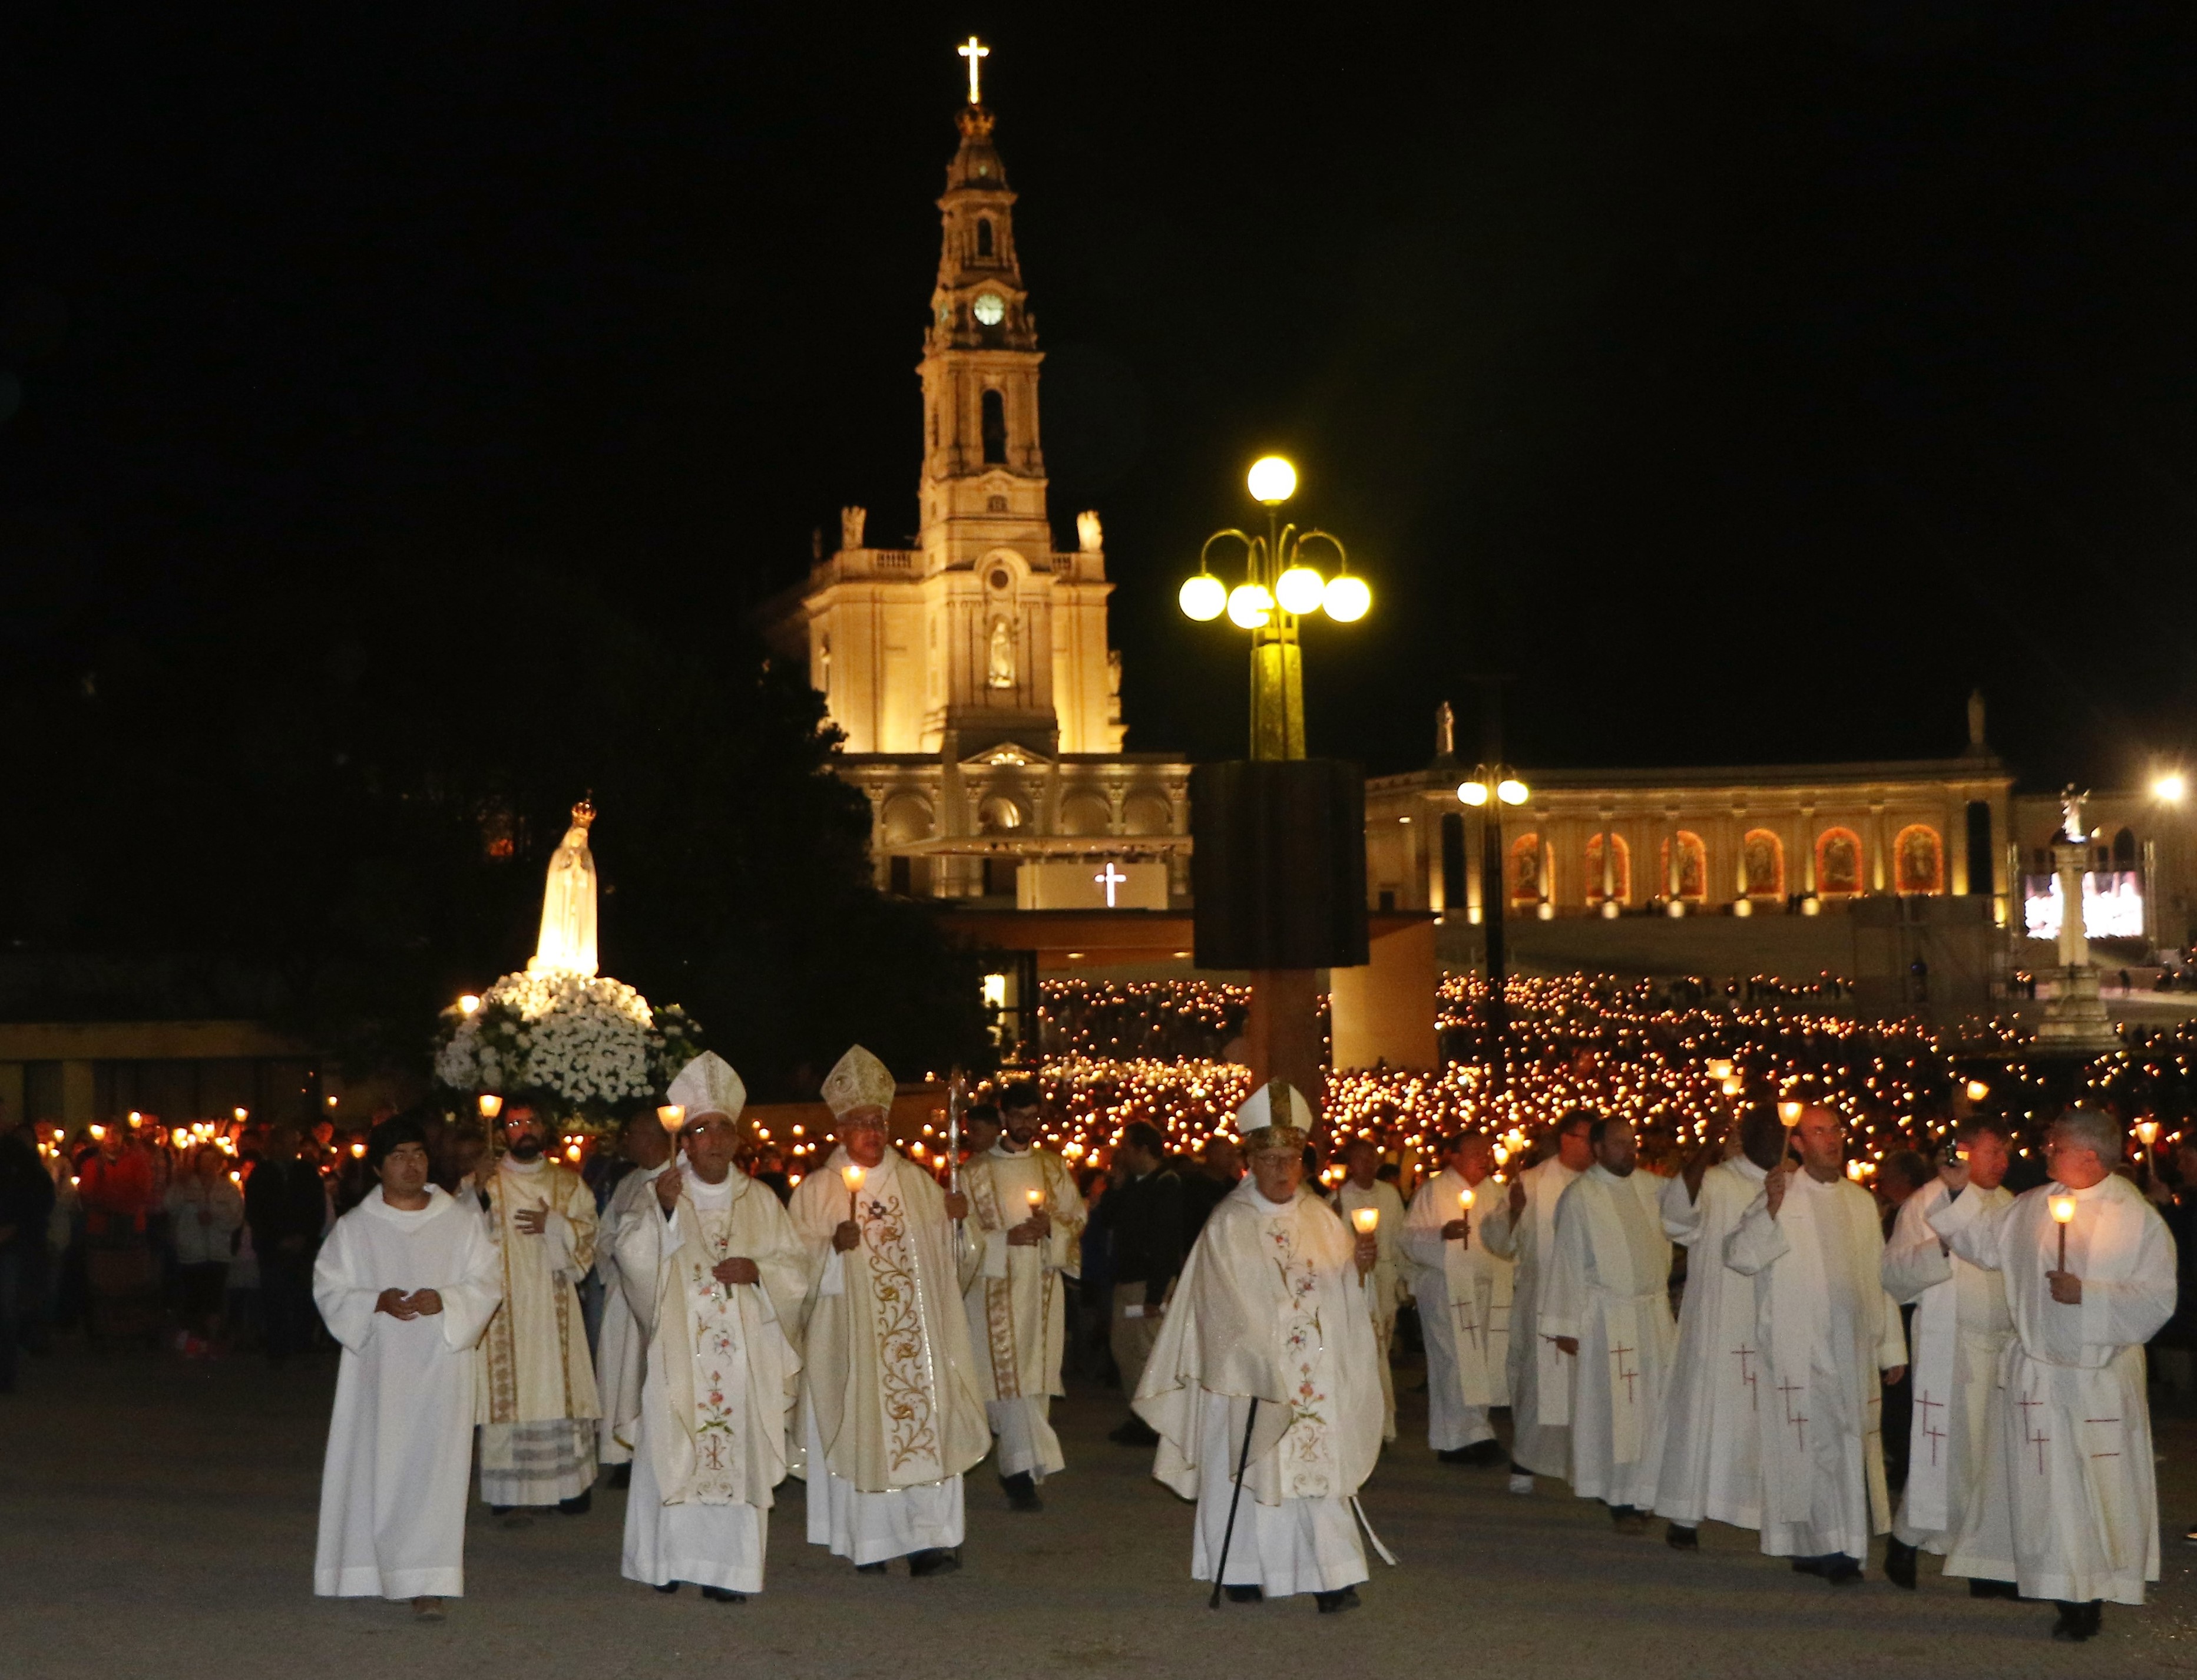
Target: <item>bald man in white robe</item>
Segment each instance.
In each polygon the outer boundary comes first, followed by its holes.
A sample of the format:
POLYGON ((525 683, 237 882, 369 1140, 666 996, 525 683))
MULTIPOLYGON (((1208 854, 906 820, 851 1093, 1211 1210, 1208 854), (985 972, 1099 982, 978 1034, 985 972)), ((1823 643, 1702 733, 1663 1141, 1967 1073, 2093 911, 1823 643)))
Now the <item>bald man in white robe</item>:
POLYGON ((2125 1150, 2119 1126, 2104 1115, 2076 1109, 2053 1123, 2045 1162, 2053 1180, 1996 1210, 1963 1194, 1932 1214, 1930 1225, 1963 1260, 2001 1275, 2014 1328, 1990 1399, 1983 1475, 1945 1568, 1946 1574, 2016 1582, 2021 1596, 2056 1602, 2055 1640, 2081 1643, 2100 1633, 2104 1602, 2137 1605, 2160 1573, 2155 1469, 2146 1388, 2144 1345, 2171 1316, 2177 1294, 2176 1245, 2159 1214, 2131 1183, 2113 1173, 2125 1150))

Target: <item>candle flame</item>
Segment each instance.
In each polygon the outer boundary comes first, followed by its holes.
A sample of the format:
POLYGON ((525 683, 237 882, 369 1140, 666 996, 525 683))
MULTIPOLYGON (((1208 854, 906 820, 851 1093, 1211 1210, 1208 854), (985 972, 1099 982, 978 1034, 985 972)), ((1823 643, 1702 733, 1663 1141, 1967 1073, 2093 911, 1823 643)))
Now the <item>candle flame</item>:
POLYGON ((1468 1185, 1460 1191, 1459 1201, 1461 1209, 1468 1213, 1475 1203, 1475 1192, 1471 1186, 1468 1185))
POLYGON ((1354 1210, 1352 1215, 1353 1223, 1359 1235, 1370 1235, 1375 1232, 1378 1225, 1380 1215, 1379 1208, 1369 1207, 1354 1210))
POLYGON ((686 1115, 686 1105, 676 1104, 667 1104, 658 1106, 657 1112, 660 1123, 667 1133, 675 1135, 682 1128, 686 1115))
POLYGON ((866 1176, 865 1169, 856 1165, 849 1165, 843 1169, 842 1175, 843 1183, 849 1192, 858 1191, 864 1183, 866 1176))
POLYGON ((2053 1219, 2064 1226, 2071 1222, 2076 1212, 2077 1203, 2074 1196, 2063 1195, 2052 1197, 2049 1203, 2049 1209, 2053 1219))
POLYGON ((1032 1208, 1036 1208, 1044 1198, 1042 1190, 1034 1188, 1026 1191, 1026 1200, 1032 1208))

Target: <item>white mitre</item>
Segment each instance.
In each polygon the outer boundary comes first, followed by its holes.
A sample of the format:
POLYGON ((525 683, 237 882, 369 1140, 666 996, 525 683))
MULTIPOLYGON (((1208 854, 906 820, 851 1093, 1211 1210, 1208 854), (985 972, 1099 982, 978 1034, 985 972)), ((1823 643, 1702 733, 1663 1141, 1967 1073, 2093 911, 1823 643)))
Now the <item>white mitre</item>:
POLYGON ((736 1121, 745 1106, 747 1094, 742 1080, 729 1064, 713 1052, 704 1051, 689 1063, 670 1083, 666 1101, 684 1107, 687 1126, 706 1115, 716 1114, 736 1121))
POLYGON ((821 1094, 837 1120, 858 1107, 874 1106, 890 1112, 897 1086, 893 1075, 878 1058, 859 1045, 851 1047, 838 1062, 822 1083, 821 1094))
POLYGON ((1284 1080, 1275 1079, 1259 1089, 1236 1113, 1234 1124, 1246 1150, 1256 1152, 1265 1148, 1299 1151, 1309 1141, 1314 1124, 1314 1115, 1303 1094, 1284 1080))

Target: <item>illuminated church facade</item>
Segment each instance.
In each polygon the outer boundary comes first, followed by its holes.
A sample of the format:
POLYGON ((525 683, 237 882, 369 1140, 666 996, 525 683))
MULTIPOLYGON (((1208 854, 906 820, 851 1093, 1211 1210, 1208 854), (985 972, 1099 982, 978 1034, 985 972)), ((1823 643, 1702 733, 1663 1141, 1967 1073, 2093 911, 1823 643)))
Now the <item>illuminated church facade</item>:
POLYGON ((1041 351, 1015 240, 1012 193, 994 139, 994 113, 976 101, 974 83, 942 199, 942 248, 919 375, 924 397, 919 537, 913 550, 872 547, 864 508, 843 508, 838 549, 815 559, 808 579, 768 628, 775 648, 803 660, 843 740, 838 772, 869 799, 878 885, 908 895, 1021 909, 1169 909, 1187 894, 1189 764, 1171 755, 1125 752, 1120 656, 1110 646, 1104 530, 1096 512, 1079 513, 1073 549, 1055 547, 1039 416, 1041 351))

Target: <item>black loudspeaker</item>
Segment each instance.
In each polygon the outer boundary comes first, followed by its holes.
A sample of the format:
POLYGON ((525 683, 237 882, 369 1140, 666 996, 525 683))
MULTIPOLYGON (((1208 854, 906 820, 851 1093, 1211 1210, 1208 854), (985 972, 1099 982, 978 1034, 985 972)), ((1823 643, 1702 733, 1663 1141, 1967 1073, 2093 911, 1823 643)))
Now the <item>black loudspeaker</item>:
POLYGON ((1191 778, 1191 878, 1195 907, 1195 964, 1202 969, 1302 969, 1360 965, 1369 961, 1362 773, 1358 766, 1339 761, 1311 759, 1290 761, 1236 761, 1198 766, 1191 778))

